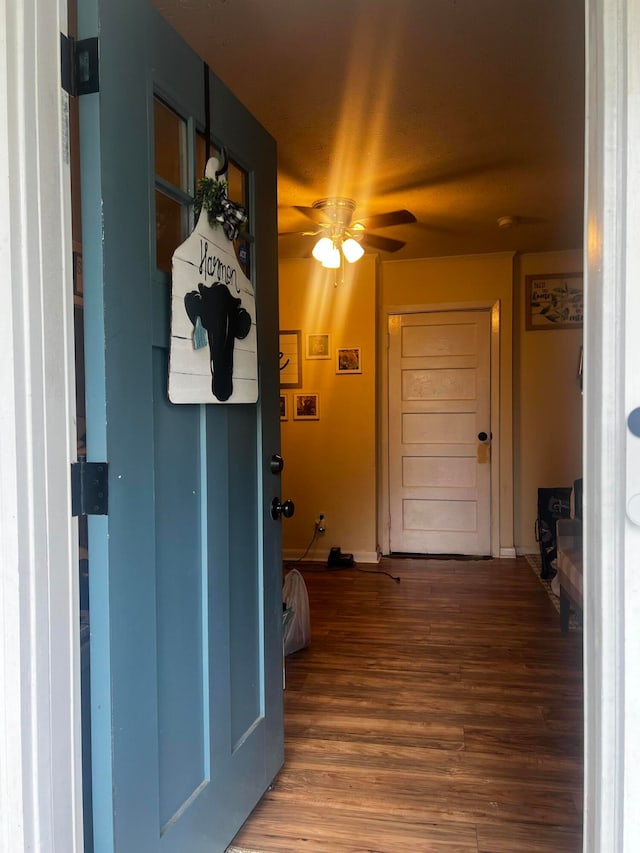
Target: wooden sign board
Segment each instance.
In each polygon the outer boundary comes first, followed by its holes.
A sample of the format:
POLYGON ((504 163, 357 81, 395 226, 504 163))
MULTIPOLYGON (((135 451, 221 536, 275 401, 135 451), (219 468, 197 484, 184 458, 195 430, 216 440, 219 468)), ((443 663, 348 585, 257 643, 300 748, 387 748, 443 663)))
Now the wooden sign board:
MULTIPOLYGON (((231 242, 222 228, 212 228, 203 208, 193 232, 173 254, 172 265, 171 330, 169 373, 169 399, 174 403, 255 403, 258 398, 258 378, 255 298, 253 286, 240 267, 231 242)), ((217 168, 217 161, 213 158, 207 166, 207 176, 217 168)))

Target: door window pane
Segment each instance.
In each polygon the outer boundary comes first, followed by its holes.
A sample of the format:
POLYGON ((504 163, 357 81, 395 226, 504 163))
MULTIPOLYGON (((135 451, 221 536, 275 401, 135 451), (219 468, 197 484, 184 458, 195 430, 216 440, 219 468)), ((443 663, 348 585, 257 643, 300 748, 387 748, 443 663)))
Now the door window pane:
POLYGON ((154 98, 155 158, 155 174, 184 191, 188 191, 187 146, 187 126, 184 120, 157 98, 154 98))
MULTIPOLYGON (((228 198, 244 206, 249 217, 249 190, 248 175, 241 167, 232 160, 228 158, 226 179, 228 183, 227 192, 228 198)), ((198 131, 196 135, 196 169, 195 174, 197 181, 204 176, 206 164, 206 136, 198 131)), ((250 243, 245 239, 238 238, 234 242, 234 249, 239 262, 244 273, 250 278, 250 243)), ((211 155, 220 157, 220 150, 212 144, 211 149, 211 155)), ((243 227, 243 232, 249 232, 249 222, 247 221, 243 227)))
MULTIPOLYGON (((248 218, 242 229, 243 232, 248 233, 250 229, 249 222, 249 204, 248 177, 246 172, 232 160, 229 160, 227 177, 228 181, 228 198, 244 206, 248 218)), ((250 244, 246 239, 238 237, 234 243, 235 252, 242 269, 246 276, 250 279, 250 244)))
POLYGON ((232 200, 247 207, 246 180, 246 173, 235 163, 231 160, 228 161, 228 172, 227 176, 228 184, 228 197, 232 200))
MULTIPOLYGON (((245 171, 232 160, 228 160, 228 171, 226 177, 228 184, 228 197, 232 200, 241 204, 247 208, 247 176, 245 171)), ((206 163, 206 140, 204 134, 197 133, 196 138, 196 181, 204 175, 206 163)), ((219 157, 220 153, 218 149, 212 145, 211 150, 211 154, 219 157)))
POLYGON ((155 194, 156 208, 156 262, 157 268, 165 272, 171 272, 171 263, 173 254, 177 247, 183 242, 187 235, 188 214, 187 207, 171 199, 157 189, 155 194))

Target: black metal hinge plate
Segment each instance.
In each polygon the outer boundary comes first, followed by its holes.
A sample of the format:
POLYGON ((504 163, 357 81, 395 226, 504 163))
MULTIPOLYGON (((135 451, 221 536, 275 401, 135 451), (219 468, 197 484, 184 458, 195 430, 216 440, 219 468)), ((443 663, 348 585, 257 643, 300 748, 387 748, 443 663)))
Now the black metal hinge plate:
POLYGON ((71 464, 72 516, 103 515, 108 515, 108 462, 89 462, 82 460, 71 464))
POLYGON ((61 33, 60 37, 61 51, 61 83, 64 90, 73 97, 77 96, 99 92, 99 50, 97 37, 77 41, 61 33))

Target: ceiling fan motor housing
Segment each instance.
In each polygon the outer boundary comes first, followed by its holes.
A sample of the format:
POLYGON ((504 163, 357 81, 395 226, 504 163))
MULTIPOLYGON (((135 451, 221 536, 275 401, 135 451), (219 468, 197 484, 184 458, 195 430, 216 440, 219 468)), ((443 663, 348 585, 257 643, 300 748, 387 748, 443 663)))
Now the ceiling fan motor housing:
POLYGON ((323 212, 329 221, 333 224, 343 228, 349 228, 356 205, 353 199, 338 197, 334 198, 326 198, 318 200, 313 203, 312 207, 323 212))

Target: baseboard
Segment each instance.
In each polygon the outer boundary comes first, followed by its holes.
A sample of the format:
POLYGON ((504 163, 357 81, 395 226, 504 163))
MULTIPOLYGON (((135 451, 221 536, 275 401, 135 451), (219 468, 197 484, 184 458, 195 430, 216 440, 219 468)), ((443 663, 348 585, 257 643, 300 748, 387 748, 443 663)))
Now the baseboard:
POLYGON ((504 547, 506 548, 501 547, 499 554, 500 558, 510 558, 514 559, 517 556, 515 547, 504 547))
MULTIPOLYGON (((377 551, 369 552, 363 551, 361 552, 353 552, 354 561, 358 564, 376 564, 380 562, 380 557, 377 551)), ((328 558, 328 548, 326 552, 317 553, 312 552, 305 556, 303 562, 326 563, 328 558)), ((283 549, 282 555, 283 561, 290 562, 294 562, 301 558, 302 551, 290 549, 283 549)), ((349 553, 347 549, 343 549, 347 553, 349 553)))
POLYGON ((516 556, 539 555, 540 551, 539 547, 523 546, 517 546, 516 549, 516 556))
POLYGON ((366 552, 354 552, 354 558, 355 562, 359 564, 361 563, 376 564, 380 562, 380 556, 377 551, 371 552, 366 552))
MULTIPOLYGON (((294 562, 301 558, 304 549, 283 549, 282 554, 283 561, 294 562)), ((314 553, 312 552, 306 555, 303 559, 304 562, 311 562, 326 563, 328 556, 328 548, 326 553, 314 553)))

